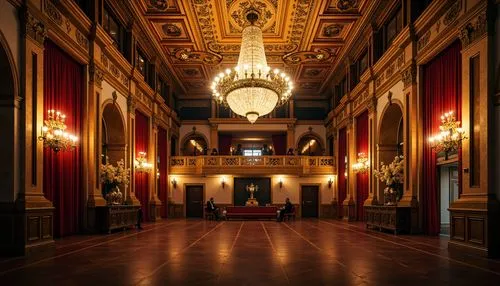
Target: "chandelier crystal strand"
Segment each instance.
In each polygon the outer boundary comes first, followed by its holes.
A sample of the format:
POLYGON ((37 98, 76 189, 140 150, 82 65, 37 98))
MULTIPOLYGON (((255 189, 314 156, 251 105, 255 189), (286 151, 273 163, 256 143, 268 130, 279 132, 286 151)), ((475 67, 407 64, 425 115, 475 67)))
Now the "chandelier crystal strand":
MULTIPOLYGON (((264 48, 262 32, 260 28, 252 24, 244 29, 242 33, 242 42, 237 66, 232 71, 230 68, 216 76, 212 84, 212 91, 215 100, 229 107, 234 112, 239 115, 244 116, 253 124, 259 117, 270 113, 277 106, 284 104, 290 97, 293 86, 288 76, 277 69, 273 70, 268 66, 264 48)), ((248 19, 255 22, 258 15, 250 13, 248 19)))

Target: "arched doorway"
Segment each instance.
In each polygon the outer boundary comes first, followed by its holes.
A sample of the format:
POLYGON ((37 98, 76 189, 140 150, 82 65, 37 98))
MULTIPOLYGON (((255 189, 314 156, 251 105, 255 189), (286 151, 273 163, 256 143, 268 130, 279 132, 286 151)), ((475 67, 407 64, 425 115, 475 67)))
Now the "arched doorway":
POLYGON ((19 140, 18 136, 22 133, 15 130, 18 125, 15 121, 18 117, 19 109, 16 104, 18 91, 18 79, 15 70, 15 63, 8 47, 7 42, 0 30, 0 74, 3 76, 0 76, 0 134, 2 134, 2 140, 0 140, 0 147, 2 151, 0 154, 0 159, 2 163, 0 166, 0 201, 11 203, 16 199, 18 190, 17 182, 16 178, 18 178, 20 168, 14 165, 20 160, 15 156, 19 153, 16 149, 19 145, 19 140))
MULTIPOLYGON (((102 116, 102 134, 101 138, 102 150, 102 162, 103 164, 107 162, 116 166, 117 162, 126 158, 126 141, 124 121, 120 110, 116 104, 108 103, 104 105, 102 116)), ((124 186, 118 186, 126 198, 126 191, 124 186)))
POLYGON ((208 146, 207 139, 200 133, 192 133, 194 134, 187 135, 183 140, 181 151, 183 156, 191 156, 206 155, 208 146))
POLYGON ((297 155, 312 156, 319 156, 323 155, 324 151, 322 141, 320 137, 312 133, 309 133, 302 135, 298 142, 297 147, 297 155))
MULTIPOLYGON (((401 106, 399 102, 393 102, 387 106, 382 115, 379 127, 379 138, 377 146, 377 156, 379 164, 381 163, 388 164, 392 162, 396 156, 403 155, 403 114, 401 106)), ((379 185, 377 195, 379 202, 383 203, 383 191, 385 187, 385 184, 379 181, 379 185)))

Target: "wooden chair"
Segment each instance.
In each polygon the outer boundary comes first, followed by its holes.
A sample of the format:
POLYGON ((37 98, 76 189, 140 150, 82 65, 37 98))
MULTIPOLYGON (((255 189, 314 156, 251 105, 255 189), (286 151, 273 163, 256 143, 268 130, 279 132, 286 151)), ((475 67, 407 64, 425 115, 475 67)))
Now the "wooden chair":
POLYGON ((296 216, 295 209, 295 205, 294 207, 293 205, 290 213, 285 213, 283 217, 283 221, 287 221, 286 220, 290 221, 292 218, 295 222, 296 216))
POLYGON ((204 211, 204 216, 206 220, 215 220, 215 214, 213 212, 209 211, 205 208, 204 211))

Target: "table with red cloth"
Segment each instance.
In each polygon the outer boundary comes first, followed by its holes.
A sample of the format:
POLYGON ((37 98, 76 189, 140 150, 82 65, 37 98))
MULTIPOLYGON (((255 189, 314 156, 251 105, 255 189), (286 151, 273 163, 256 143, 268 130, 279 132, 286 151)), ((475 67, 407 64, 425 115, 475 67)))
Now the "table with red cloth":
POLYGON ((274 206, 227 206, 226 209, 226 218, 229 219, 276 219, 278 207, 274 206))

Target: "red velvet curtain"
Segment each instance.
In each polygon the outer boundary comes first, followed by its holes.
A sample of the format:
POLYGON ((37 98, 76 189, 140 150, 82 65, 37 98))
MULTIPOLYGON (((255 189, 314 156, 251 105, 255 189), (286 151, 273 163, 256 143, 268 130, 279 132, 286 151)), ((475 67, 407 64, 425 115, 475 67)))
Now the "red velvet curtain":
POLYGON ((343 202, 346 198, 347 184, 347 179, 345 175, 346 169, 346 164, 345 159, 347 155, 347 139, 346 128, 342 128, 344 129, 339 130, 338 141, 338 196, 338 206, 339 216, 343 216, 343 202))
POLYGON ((159 198, 162 202, 161 215, 163 218, 167 218, 167 204, 168 200, 167 187, 167 180, 168 182, 167 173, 168 166, 167 155, 168 150, 167 147, 167 131, 162 128, 158 128, 158 151, 159 167, 160 177, 158 187, 159 185, 159 198))
MULTIPOLYGON (((368 112, 366 111, 359 115, 356 119, 356 149, 358 153, 365 153, 368 157, 368 144, 369 146, 368 137, 368 112)), ((364 220, 364 208, 363 206, 364 202, 368 197, 369 186, 368 183, 368 172, 357 174, 356 180, 357 184, 357 194, 356 198, 357 210, 357 220, 364 220)))
MULTIPOLYGON (((139 152, 144 152, 148 153, 149 135, 149 118, 145 115, 138 111, 135 111, 135 158, 139 157, 139 152)), ((135 194, 137 198, 140 202, 143 213, 143 217, 145 221, 149 220, 148 204, 149 202, 149 187, 148 178, 149 174, 144 172, 135 172, 135 194)))
POLYGON ((231 155, 230 149, 232 142, 232 136, 230 135, 219 135, 219 149, 218 151, 219 155, 231 155))
POLYGON ((272 139, 274 150, 274 155, 285 155, 287 151, 287 135, 281 134, 279 135, 272 135, 272 139))
MULTIPOLYGON (((59 237, 78 233, 81 229, 82 224, 84 195, 82 185, 82 170, 81 149, 78 147, 72 151, 54 153, 50 148, 44 148, 43 161, 43 190, 45 195, 53 204, 55 208, 54 217, 54 236, 59 237)), ((65 122, 67 126, 67 131, 81 138, 83 86, 83 72, 81 66, 52 42, 46 40, 44 54, 44 119, 47 119, 47 110, 54 109, 67 115, 65 122)))
MULTIPOLYGON (((458 120, 461 120, 461 45, 459 41, 456 41, 429 63, 424 68, 424 138, 428 138, 439 131, 440 117, 443 113, 450 111, 454 111, 458 120)), ((424 230, 427 234, 436 235, 440 232, 439 205, 439 190, 436 161, 436 154, 431 148, 429 144, 424 144, 424 154, 423 178, 424 186, 422 196, 423 224, 424 230)), ((461 174, 459 171, 459 186, 461 186, 461 174)))

